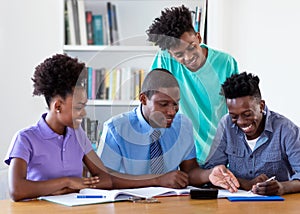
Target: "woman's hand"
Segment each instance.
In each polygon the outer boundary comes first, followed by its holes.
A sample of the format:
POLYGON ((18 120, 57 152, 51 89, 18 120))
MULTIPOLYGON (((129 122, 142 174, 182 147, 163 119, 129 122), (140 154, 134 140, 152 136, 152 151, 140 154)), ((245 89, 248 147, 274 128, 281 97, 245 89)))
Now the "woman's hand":
POLYGON ((72 177, 69 177, 69 183, 67 188, 73 189, 75 190, 79 190, 85 188, 96 188, 96 183, 97 185, 100 181, 100 178, 97 176, 93 177, 81 178, 72 177))

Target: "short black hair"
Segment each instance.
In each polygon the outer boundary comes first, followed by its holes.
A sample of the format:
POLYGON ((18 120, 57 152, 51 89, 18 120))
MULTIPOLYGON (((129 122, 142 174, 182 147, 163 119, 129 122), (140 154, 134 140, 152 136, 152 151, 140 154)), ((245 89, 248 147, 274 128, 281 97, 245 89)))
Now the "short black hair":
POLYGON ((165 88, 178 87, 179 89, 179 85, 176 79, 168 70, 161 68, 155 68, 147 74, 143 82, 142 86, 141 93, 144 93, 150 100, 152 96, 152 95, 158 92, 160 88, 165 88))
POLYGON ((250 73, 248 74, 245 72, 243 72, 239 74, 235 74, 228 78, 226 80, 222 85, 221 94, 225 96, 225 98, 232 99, 240 97, 248 96, 252 96, 256 98, 261 99, 261 94, 259 86, 260 79, 255 75, 250 73))
POLYGON ((186 32, 192 32, 196 33, 193 27, 192 21, 191 12, 188 8, 183 5, 178 7, 165 8, 165 11, 161 11, 161 16, 155 19, 152 24, 146 32, 148 36, 148 41, 153 42, 157 45, 163 50, 168 49, 171 47, 176 47, 180 42, 179 38, 186 32))
POLYGON ((40 64, 36 68, 33 77, 31 78, 34 83, 33 86, 34 86, 33 95, 44 95, 48 107, 50 107, 50 103, 52 98, 58 95, 65 99, 68 94, 72 94, 74 87, 79 85, 83 86, 86 81, 86 68, 84 63, 80 63, 77 58, 72 58, 64 54, 56 54, 51 57, 46 59, 40 64))

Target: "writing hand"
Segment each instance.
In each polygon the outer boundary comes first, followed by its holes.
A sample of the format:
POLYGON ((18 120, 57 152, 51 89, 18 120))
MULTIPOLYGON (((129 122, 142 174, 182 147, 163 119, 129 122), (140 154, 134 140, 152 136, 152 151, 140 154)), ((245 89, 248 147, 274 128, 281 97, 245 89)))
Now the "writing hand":
POLYGON ((258 183, 263 182, 269 178, 264 174, 261 174, 256 177, 250 180, 249 180, 242 178, 238 178, 240 185, 241 188, 248 191, 252 189, 252 186, 258 183))
POLYGON ((271 177, 271 178, 266 180, 263 182, 258 183, 252 186, 252 192, 257 194, 264 195, 282 195, 284 192, 282 184, 276 180, 275 181, 275 177, 271 177))

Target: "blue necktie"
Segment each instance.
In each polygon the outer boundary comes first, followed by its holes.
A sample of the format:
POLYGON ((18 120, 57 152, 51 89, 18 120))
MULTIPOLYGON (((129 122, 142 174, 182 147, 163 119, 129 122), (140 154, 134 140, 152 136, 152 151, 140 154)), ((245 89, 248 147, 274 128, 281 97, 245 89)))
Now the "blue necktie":
POLYGON ((163 154, 161 146, 159 140, 161 133, 159 130, 154 130, 152 134, 150 136, 152 141, 150 145, 150 163, 151 173, 154 174, 162 174, 164 171, 164 165, 163 154))

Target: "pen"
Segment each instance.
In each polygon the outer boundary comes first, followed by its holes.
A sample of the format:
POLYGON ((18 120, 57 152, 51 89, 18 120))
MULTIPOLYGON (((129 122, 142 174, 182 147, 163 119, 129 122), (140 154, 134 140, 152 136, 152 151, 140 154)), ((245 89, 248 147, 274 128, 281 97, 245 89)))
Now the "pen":
POLYGON ((77 195, 78 200, 79 199, 84 198, 106 198, 106 196, 100 195, 77 195))
POLYGON ((273 176, 271 177, 264 182, 268 182, 271 181, 275 179, 275 176, 273 176))
MULTIPOLYGON (((275 176, 273 176, 271 177, 265 181, 263 182, 268 182, 274 180, 275 178, 275 176)), ((256 186, 259 187, 259 184, 261 183, 257 183, 256 186)))

